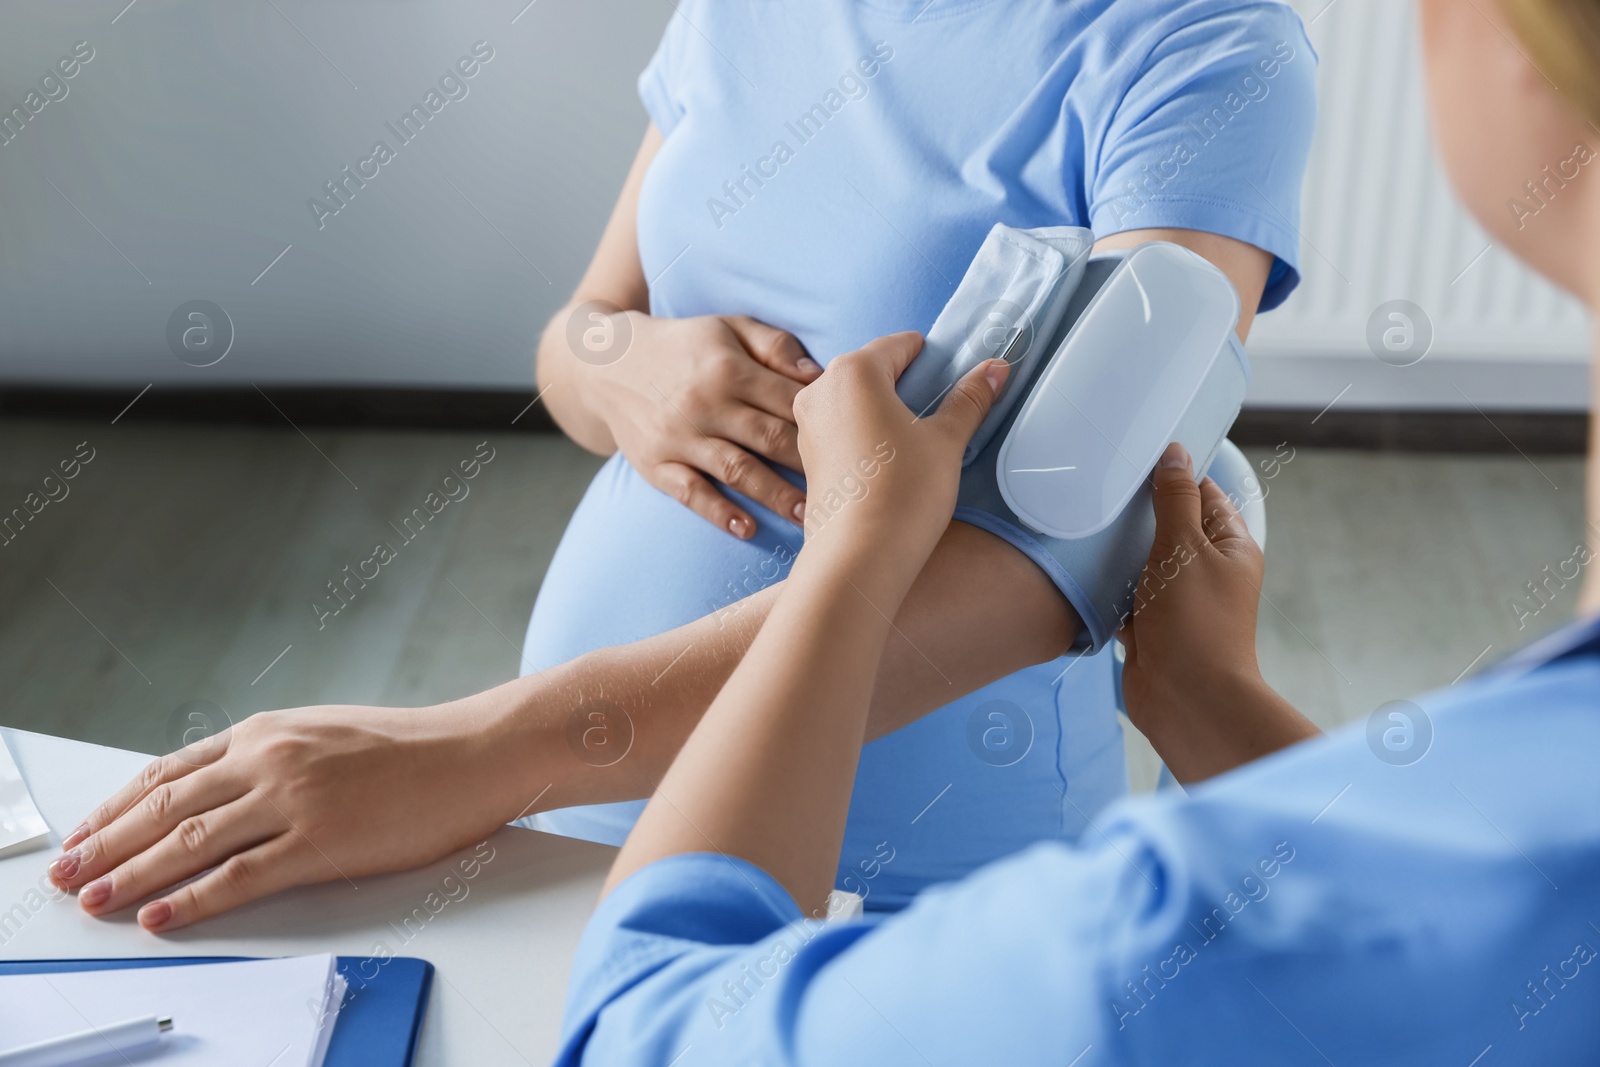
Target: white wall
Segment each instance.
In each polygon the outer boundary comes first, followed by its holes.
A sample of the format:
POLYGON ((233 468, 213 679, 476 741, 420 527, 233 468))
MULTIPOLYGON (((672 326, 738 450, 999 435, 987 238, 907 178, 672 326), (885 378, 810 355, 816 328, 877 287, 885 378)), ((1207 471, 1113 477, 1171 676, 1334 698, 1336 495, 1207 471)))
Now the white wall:
MULTIPOLYGON (((421 0, 141 0, 132 7, 12 0, 0 36, 0 111, 10 110, 76 41, 89 40, 96 56, 0 155, 0 380, 125 385, 275 382, 529 387, 532 337, 580 276, 646 122, 633 85, 672 10, 669 0, 488 0, 446 4, 421 0), (355 164, 393 121, 479 39, 496 51, 461 101, 451 103, 338 215, 318 228, 305 203, 346 164, 355 164), (220 304, 233 322, 235 344, 221 364, 197 369, 174 358, 166 332, 174 311, 196 298, 220 304)), ((1581 408, 1587 403, 1587 327, 1577 306, 1526 274, 1464 217, 1441 177, 1425 125, 1411 0, 1297 0, 1321 56, 1322 115, 1305 196, 1305 285, 1286 307, 1259 320, 1253 340, 1256 406, 1428 407, 1581 408), (1375 308, 1395 298, 1414 301, 1431 321, 1436 338, 1425 360, 1400 368, 1374 357, 1366 333, 1375 308)))
POLYGON ((633 87, 673 8, 666 0, 275 0, 140 0, 135 5, 12 0, 0 26, 0 111, 8 111, 81 39, 95 50, 60 101, 45 105, 0 154, 0 381, 210 385, 252 382, 424 384, 522 388, 531 385, 531 338, 570 292, 590 254, 647 122, 633 87), (167 321, 181 305, 198 298, 220 305, 234 324, 235 344, 220 364, 199 369, 176 359, 167 342, 167 321), (495 55, 407 146, 386 129, 481 39, 495 55), (320 230, 306 202, 382 138, 396 156, 320 230))

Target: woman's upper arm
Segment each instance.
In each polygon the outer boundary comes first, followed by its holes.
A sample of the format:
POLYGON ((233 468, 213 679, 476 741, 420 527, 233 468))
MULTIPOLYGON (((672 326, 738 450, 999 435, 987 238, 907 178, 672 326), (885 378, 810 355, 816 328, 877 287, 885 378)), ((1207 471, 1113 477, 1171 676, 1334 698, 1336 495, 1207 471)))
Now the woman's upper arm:
POLYGON ((1091 132, 1085 186, 1089 223, 1105 247, 1120 247, 1156 238, 1188 246, 1224 270, 1238 287, 1243 306, 1241 337, 1258 308, 1272 309, 1298 285, 1300 201, 1316 117, 1316 56, 1299 16, 1285 4, 1215 4, 1207 12, 1190 5, 1166 5, 1149 33, 1154 45, 1137 65, 1118 55, 1115 70, 1131 80, 1109 110, 1104 95, 1087 90, 1078 102, 1091 132), (1257 285, 1254 278, 1264 262, 1266 274, 1257 285))
MULTIPOLYGON (((535 366, 536 381, 541 394, 565 379, 570 386, 576 362, 566 343, 568 316, 580 305, 590 301, 603 302, 612 310, 648 312, 649 293, 638 250, 637 219, 639 196, 644 177, 664 138, 654 123, 649 124, 596 250, 571 299, 552 316, 540 339, 535 366)), ((574 440, 603 455, 616 448, 602 422, 572 399, 572 388, 556 389, 545 401, 554 419, 574 440)))
POLYGON ((1238 334, 1241 341, 1247 340, 1274 263, 1272 253, 1236 239, 1215 233, 1185 229, 1141 229, 1114 234, 1097 241, 1094 251, 1129 248, 1152 241, 1164 241, 1177 244, 1198 254, 1220 269, 1233 283, 1240 296, 1241 306, 1238 334))
POLYGON ((1074 610, 1043 569, 1006 540, 965 522, 952 521, 895 616, 895 630, 882 655, 868 726, 869 739, 880 737, 1005 676, 1063 655, 1073 644, 1082 625, 1074 610))

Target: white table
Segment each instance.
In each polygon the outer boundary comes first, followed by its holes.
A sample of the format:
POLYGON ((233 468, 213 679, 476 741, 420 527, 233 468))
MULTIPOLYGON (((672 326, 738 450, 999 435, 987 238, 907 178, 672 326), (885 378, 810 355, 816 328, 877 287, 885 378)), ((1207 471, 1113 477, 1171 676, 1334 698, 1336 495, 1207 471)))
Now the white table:
MULTIPOLYGON (((414 872, 333 883, 291 891, 168 936, 148 935, 133 921, 133 908, 108 919, 91 918, 69 897, 39 906, 45 866, 59 851, 42 849, 0 861, 0 959, 222 955, 269 956, 326 952, 368 958, 383 944, 391 954, 429 959, 437 969, 416 1063, 423 1066, 529 1062, 540 1067, 554 1056, 566 981, 576 945, 615 850, 609 847, 507 826, 488 839, 495 854, 457 896, 424 924, 413 918, 411 933, 400 924, 429 897, 454 870, 454 858, 414 872)), ((58 844, 90 810, 136 774, 152 757, 21 731, 1 729, 58 844)))

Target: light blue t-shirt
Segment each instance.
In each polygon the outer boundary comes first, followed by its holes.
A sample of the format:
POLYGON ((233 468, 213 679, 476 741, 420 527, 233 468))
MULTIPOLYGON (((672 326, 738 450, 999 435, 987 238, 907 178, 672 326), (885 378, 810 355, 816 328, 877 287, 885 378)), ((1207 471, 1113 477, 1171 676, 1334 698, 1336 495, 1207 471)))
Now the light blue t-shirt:
POLYGON ((592 917, 575 962, 558 1065, 809 1065, 1075 1067, 1263 1064, 1354 1067, 1475 1067, 1600 1063, 1600 649, 1600 619, 1567 630, 1506 669, 1217 778, 1185 798, 1172 793, 1123 803, 1077 846, 1042 843, 953 885, 929 890, 899 914, 827 927, 804 921, 790 896, 757 866, 711 854, 680 855, 646 866, 617 888, 592 917))
MULTIPOLYGON (((643 102, 665 139, 642 187, 636 229, 653 315, 745 314, 792 332, 820 363, 885 333, 931 326, 991 226, 1086 225, 1102 236, 1131 229, 1177 227, 1229 235, 1277 257, 1262 306, 1275 307, 1296 284, 1300 186, 1314 124, 1315 57, 1295 12, 1276 0, 806 0, 683 0, 639 85, 643 102)), ((1013 675, 864 748, 838 882, 875 908, 900 906, 926 884, 955 878, 1037 839, 1077 836, 1088 818, 1126 790, 1125 755, 1115 709, 1111 656, 1047 663, 1013 675)), ((546 575, 526 636, 525 668, 537 670, 600 647, 639 640, 720 610, 785 576, 802 539, 796 526, 739 496, 761 527, 753 541, 738 542, 651 487, 619 455, 604 465, 575 514, 546 575)), ((551 812, 536 826, 620 844, 641 804, 551 812)))

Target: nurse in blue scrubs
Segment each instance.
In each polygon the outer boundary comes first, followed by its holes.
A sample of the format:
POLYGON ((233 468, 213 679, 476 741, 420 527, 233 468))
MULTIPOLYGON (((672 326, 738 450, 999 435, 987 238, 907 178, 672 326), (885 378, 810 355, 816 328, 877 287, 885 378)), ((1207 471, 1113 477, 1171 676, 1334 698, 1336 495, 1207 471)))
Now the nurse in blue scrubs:
MULTIPOLYGON (((1190 791, 1121 803, 1080 843, 1044 842, 923 895, 902 912, 844 924, 813 921, 833 881, 880 651, 894 638, 887 618, 938 540, 955 495, 959 454, 990 393, 979 367, 955 406, 912 424, 891 388, 917 342, 899 335, 844 357, 796 403, 800 451, 811 478, 836 477, 870 443, 888 438, 901 455, 867 496, 806 545, 748 653, 681 750, 624 846, 575 963, 560 1064, 1042 1065, 1223 1064, 1393 1065, 1590 1064, 1600 1061, 1600 606, 1592 573, 1580 620, 1473 679, 1390 710, 1389 720, 1303 741, 1228 773, 1243 739, 1299 718, 1259 677, 1253 644, 1262 558, 1224 495, 1209 480, 1197 490, 1186 454, 1172 445, 1152 475, 1158 526, 1152 568, 1182 545, 1191 561, 1134 615, 1125 634, 1129 712, 1182 778, 1215 777, 1190 791)), ((1509 249, 1594 308, 1600 305, 1600 184, 1571 181, 1525 226, 1504 200, 1549 161, 1593 152, 1600 113, 1600 4, 1592 0, 1422 0, 1430 89, 1442 153, 1468 207, 1509 249)), ((1599 437, 1590 454, 1590 529, 1594 522, 1599 437)))
MULTIPOLYGON (((681 3, 638 86, 652 122, 591 267, 538 349, 539 383, 550 411, 575 441, 610 457, 579 506, 546 575, 525 639, 523 670, 531 673, 713 615, 736 616, 741 599, 782 581, 801 546, 803 498, 792 398, 833 357, 884 333, 930 326, 992 224, 1090 226, 1108 248, 1162 238, 1191 246, 1231 276, 1247 309, 1239 332, 1297 286, 1299 192, 1314 118, 1315 57, 1294 11, 1275 0, 1079 0, 821 0, 800 4, 688 2, 681 3)), ((903 619, 885 676, 899 688, 935 692, 936 712, 869 745, 863 756, 837 881, 874 909, 900 907, 925 885, 959 876, 1035 840, 1076 837, 1099 809, 1126 792, 1125 750, 1115 710, 1112 657, 1061 658, 1075 625, 1043 576, 1000 539, 957 523, 932 559, 911 619, 903 619)), ((532 826, 620 844, 643 806, 641 801, 544 812, 532 826)))

